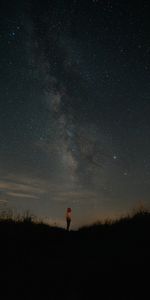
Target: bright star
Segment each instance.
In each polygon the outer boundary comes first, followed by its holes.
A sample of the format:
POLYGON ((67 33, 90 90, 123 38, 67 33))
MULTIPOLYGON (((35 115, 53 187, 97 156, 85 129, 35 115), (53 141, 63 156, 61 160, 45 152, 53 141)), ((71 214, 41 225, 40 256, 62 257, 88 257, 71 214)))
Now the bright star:
POLYGON ((13 31, 14 32, 10 32, 9 35, 11 37, 15 37, 16 33, 13 31))
POLYGON ((117 156, 115 155, 113 155, 113 159, 116 160, 117 158, 117 156))

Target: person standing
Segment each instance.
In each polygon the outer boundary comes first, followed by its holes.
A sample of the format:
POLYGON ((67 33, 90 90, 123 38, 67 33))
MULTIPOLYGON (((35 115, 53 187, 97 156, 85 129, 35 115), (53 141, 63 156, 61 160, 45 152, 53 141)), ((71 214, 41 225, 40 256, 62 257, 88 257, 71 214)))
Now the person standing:
POLYGON ((66 229, 68 232, 70 227, 71 221, 71 217, 72 209, 71 208, 67 208, 66 217, 66 221, 67 225, 66 229))

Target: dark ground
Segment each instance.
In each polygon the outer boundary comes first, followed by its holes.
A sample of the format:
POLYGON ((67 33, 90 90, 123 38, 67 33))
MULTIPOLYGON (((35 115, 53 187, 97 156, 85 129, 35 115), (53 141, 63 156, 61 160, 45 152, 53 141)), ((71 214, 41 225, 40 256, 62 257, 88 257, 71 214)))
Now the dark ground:
POLYGON ((117 299, 121 300, 146 299, 150 299, 150 213, 146 212, 139 212, 134 217, 122 219, 113 224, 97 225, 75 231, 67 232, 59 228, 53 228, 43 224, 36 224, 27 219, 23 221, 0 220, 1 263, 1 280, 0 299, 4 300, 7 299, 39 299, 43 300, 48 299, 74 299, 117 299))

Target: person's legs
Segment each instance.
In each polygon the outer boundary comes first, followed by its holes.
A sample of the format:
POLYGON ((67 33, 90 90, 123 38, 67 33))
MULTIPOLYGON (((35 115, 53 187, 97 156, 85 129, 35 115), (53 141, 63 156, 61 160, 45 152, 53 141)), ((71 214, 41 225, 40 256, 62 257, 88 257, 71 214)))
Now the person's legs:
POLYGON ((67 220, 67 231, 69 231, 71 221, 68 217, 67 220))

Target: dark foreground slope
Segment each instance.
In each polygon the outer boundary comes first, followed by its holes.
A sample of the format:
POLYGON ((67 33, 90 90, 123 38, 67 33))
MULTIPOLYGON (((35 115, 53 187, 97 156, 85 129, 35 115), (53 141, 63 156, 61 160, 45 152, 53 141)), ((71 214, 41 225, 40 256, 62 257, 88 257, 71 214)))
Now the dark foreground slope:
POLYGON ((1 280, 0 299, 65 299, 120 299, 150 299, 150 289, 149 285, 150 271, 150 213, 141 212, 130 218, 123 219, 113 224, 97 225, 82 229, 78 231, 65 232, 63 229, 55 228, 40 224, 35 224, 26 220, 23 222, 15 222, 10 220, 0 221, 1 263, 0 271, 2 276, 1 280))

